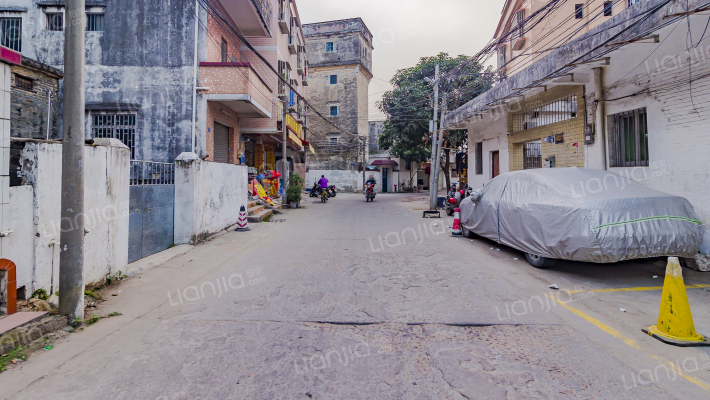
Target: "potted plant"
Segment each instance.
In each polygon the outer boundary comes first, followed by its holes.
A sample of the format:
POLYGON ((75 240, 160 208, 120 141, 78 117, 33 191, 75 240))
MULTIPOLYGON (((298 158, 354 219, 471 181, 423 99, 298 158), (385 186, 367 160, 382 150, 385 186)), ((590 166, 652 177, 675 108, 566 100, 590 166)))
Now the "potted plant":
POLYGON ((289 178, 289 184, 287 190, 287 200, 289 204, 290 208, 298 208, 300 202, 302 198, 302 194, 304 182, 304 180, 298 173, 292 172, 289 178))

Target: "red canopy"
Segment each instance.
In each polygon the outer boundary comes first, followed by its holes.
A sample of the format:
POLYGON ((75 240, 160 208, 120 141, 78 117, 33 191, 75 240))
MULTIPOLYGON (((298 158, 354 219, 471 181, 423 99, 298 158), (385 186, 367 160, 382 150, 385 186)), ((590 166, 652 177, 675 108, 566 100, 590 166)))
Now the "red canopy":
POLYGON ((399 166, 397 162, 393 160, 376 160, 370 164, 373 166, 399 166))

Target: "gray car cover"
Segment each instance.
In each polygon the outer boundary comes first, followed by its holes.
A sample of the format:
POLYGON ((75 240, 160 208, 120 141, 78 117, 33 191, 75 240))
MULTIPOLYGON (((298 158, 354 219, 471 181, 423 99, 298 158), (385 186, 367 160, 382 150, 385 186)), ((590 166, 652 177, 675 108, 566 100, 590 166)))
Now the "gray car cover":
POLYGON ((481 192, 480 196, 469 197, 462 202, 460 208, 461 222, 465 228, 479 235, 524 252, 548 258, 601 263, 611 263, 625 260, 663 256, 692 257, 699 252, 702 241, 702 225, 687 199, 654 190, 623 177, 603 170, 576 168, 550 168, 519 171, 504 174, 490 181, 481 192))

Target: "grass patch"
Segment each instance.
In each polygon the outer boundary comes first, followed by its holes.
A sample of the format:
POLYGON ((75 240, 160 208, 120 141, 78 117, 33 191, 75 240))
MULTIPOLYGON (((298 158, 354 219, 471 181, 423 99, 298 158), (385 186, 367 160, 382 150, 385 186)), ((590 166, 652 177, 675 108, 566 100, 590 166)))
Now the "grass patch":
POLYGON ((91 315, 86 321, 87 326, 93 325, 95 323, 99 321, 102 317, 98 315, 91 315))
POLYGON ((263 222, 270 222, 274 214, 273 213, 269 215, 265 218, 264 218, 263 222))
POLYGON ((118 312, 112 312, 107 315, 107 318, 115 317, 117 316, 121 316, 122 314, 118 312))
POLYGON ((0 372, 4 372, 7 368, 7 364, 12 362, 14 360, 19 359, 24 361, 28 358, 21 352, 27 348, 24 346, 18 346, 12 350, 7 354, 0 355, 0 372))
POLYGON ((31 298, 34 298, 39 299, 45 301, 49 298, 49 295, 45 289, 36 289, 32 294, 31 298))
POLYGON ((96 300, 102 300, 103 298, 102 294, 97 290, 95 290, 85 289, 84 293, 85 297, 90 297, 96 300))

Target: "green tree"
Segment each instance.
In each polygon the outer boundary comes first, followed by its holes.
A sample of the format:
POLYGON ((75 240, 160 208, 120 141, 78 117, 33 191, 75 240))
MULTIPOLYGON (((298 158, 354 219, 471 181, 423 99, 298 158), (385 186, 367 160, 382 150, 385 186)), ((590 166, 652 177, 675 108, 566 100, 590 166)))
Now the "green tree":
MULTIPOLYGON (((379 139, 380 147, 388 151, 391 155, 412 163, 423 163, 431 157, 431 139, 428 126, 433 114, 433 87, 424 81, 425 77, 434 78, 436 64, 440 64, 440 76, 445 77, 440 82, 440 102, 446 92, 448 110, 454 110, 492 87, 495 75, 491 67, 485 69, 480 63, 473 61, 467 56, 463 55, 453 58, 446 53, 441 53, 436 56, 421 58, 416 66, 399 70, 390 81, 394 89, 386 92, 376 106, 388 116, 379 139)), ((444 154, 442 169, 445 173, 448 186, 450 181, 449 174, 448 156, 451 148, 461 148, 466 144, 467 138, 465 131, 452 131, 445 136, 444 154)), ((413 173, 410 177, 410 187, 414 178, 413 173)))

